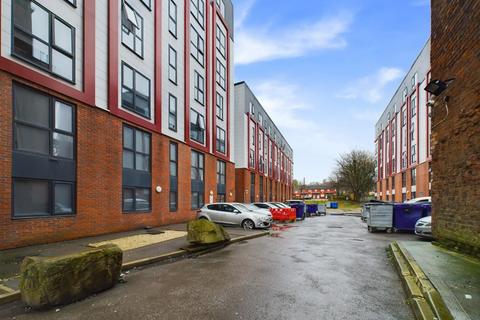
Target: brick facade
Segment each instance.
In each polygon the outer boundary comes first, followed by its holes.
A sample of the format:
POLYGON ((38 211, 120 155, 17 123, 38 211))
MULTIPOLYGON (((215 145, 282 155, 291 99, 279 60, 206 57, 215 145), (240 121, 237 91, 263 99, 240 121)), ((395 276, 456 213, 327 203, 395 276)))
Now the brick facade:
MULTIPOLYGON (((263 176, 264 182, 264 202, 275 201, 283 202, 293 198, 293 188, 282 182, 275 181, 267 177, 263 176), (270 184, 272 184, 272 196, 270 199, 270 184)), ((251 203, 251 189, 250 182, 252 170, 241 168, 235 169, 236 185, 236 196, 235 201, 238 202, 251 203)), ((260 179, 261 175, 255 171, 255 201, 260 201, 260 179)))
MULTIPOLYGON (((14 78, 5 72, 0 73, 0 250, 28 245, 61 241, 90 236, 182 222, 192 219, 196 216, 196 211, 191 209, 190 194, 190 146, 177 141, 179 147, 178 154, 178 211, 169 213, 169 144, 172 140, 162 134, 152 133, 152 211, 148 213, 122 213, 122 128, 124 121, 106 111, 62 97, 76 106, 76 146, 76 212, 75 216, 61 217, 31 218, 12 219, 12 82, 14 78), (160 193, 154 192, 157 185, 163 189, 160 193)), ((209 201, 210 191, 216 201, 216 164, 217 158, 210 154, 205 154, 205 204, 209 201)), ((235 196, 235 164, 227 162, 226 174, 227 192, 227 201, 233 201, 235 196)), ((57 95, 52 92, 46 92, 52 95, 57 95)))
POLYGON ((480 124, 480 2, 476 0, 450 1, 445 0, 432 1, 432 49, 431 53, 432 79, 444 80, 455 77, 456 79, 445 92, 436 99, 432 120, 433 127, 432 134, 433 159, 432 163, 433 179, 432 185, 433 195, 433 231, 436 238, 443 242, 453 242, 474 250, 480 255, 480 124), (444 100, 445 96, 449 96, 447 116, 444 100))

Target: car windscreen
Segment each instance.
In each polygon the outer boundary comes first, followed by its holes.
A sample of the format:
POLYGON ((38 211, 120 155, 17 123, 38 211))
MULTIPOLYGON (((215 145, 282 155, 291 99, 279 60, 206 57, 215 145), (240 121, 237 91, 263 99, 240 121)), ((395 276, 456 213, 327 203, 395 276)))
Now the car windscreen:
POLYGON ((240 204, 235 204, 234 206, 238 209, 242 210, 243 211, 253 211, 252 209, 247 207, 246 205, 240 204))

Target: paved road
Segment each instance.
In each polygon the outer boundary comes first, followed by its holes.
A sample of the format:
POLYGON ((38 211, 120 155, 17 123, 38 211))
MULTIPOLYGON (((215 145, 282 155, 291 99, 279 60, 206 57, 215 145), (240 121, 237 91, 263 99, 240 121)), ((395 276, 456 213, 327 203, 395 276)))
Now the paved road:
POLYGON ((194 259, 180 261, 170 264, 153 266, 132 272, 127 277, 127 283, 119 285, 109 291, 75 304, 62 308, 58 311, 38 312, 26 311, 18 302, 0 310, 0 319, 89 319, 287 319, 413 319, 413 315, 405 301, 404 293, 394 267, 387 257, 386 248, 392 239, 410 240, 415 238, 409 235, 369 234, 359 218, 343 216, 328 216, 308 219, 285 231, 281 231, 274 237, 265 237, 233 245, 223 250, 194 259))

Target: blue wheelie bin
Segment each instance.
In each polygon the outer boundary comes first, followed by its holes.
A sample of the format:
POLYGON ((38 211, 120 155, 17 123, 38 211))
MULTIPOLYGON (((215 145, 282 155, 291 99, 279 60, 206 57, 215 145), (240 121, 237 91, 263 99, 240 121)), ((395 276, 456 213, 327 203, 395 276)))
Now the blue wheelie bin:
POLYGON ((332 209, 338 209, 338 202, 331 202, 330 206, 331 206, 332 209))
POLYGON ((306 213, 305 212, 305 205, 303 204, 291 204, 290 206, 296 210, 296 219, 299 220, 304 220, 305 218, 306 213))
POLYGON ((311 215, 317 215, 318 211, 318 204, 308 204, 306 205, 307 215, 313 216, 311 215))
POLYGON ((395 231, 414 232, 416 222, 421 218, 431 215, 431 204, 427 203, 419 204, 409 204, 403 203, 401 204, 395 204, 393 212, 393 226, 395 231))

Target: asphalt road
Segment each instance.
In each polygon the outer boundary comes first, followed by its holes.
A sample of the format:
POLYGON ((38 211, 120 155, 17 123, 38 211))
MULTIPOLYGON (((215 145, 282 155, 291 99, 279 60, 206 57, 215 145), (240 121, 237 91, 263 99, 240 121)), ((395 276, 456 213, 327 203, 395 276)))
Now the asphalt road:
POLYGON ((0 308, 0 319, 130 319, 134 320, 153 319, 330 319, 414 319, 406 302, 401 283, 387 254, 386 247, 392 239, 415 240, 414 236, 402 234, 391 235, 382 233, 369 234, 359 218, 344 216, 328 216, 308 219, 287 230, 275 232, 275 236, 259 238, 230 246, 222 250, 200 257, 133 271, 126 276, 127 283, 118 285, 113 289, 72 305, 45 312, 27 311, 19 302, 0 308))

